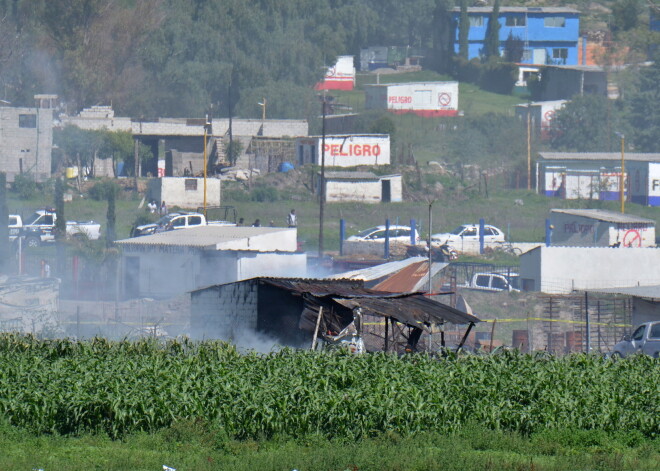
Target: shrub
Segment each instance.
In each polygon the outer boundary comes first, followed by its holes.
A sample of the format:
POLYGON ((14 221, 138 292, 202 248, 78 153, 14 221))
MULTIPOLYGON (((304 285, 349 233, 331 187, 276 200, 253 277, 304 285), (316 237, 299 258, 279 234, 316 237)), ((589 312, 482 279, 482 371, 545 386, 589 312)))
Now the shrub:
POLYGON ((97 201, 105 200, 111 192, 117 195, 119 187, 116 183, 110 180, 104 180, 97 183, 89 190, 89 196, 93 199, 97 201))
POLYGON ((260 186, 253 189, 251 193, 251 200, 259 202, 273 202, 279 200, 279 193, 277 189, 273 187, 260 186))
POLYGON ((31 199, 35 197, 37 193, 38 187, 32 176, 28 174, 19 174, 15 176, 12 188, 15 193, 17 194, 20 199, 27 200, 31 199))

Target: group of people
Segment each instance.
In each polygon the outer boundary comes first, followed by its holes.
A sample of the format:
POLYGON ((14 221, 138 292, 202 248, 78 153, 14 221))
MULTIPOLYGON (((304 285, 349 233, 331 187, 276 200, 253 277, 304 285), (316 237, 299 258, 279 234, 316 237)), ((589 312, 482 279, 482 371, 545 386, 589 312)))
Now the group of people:
POLYGON ((165 202, 166 201, 162 201, 160 207, 156 201, 157 200, 152 200, 147 204, 147 208, 151 214, 155 214, 157 212, 161 215, 166 215, 167 213, 167 206, 165 202))
MULTIPOLYGON (((290 213, 287 216, 287 224, 289 228, 297 227, 297 216, 295 212, 295 209, 291 209, 290 213)), ((251 227, 261 227, 260 219, 257 218, 251 225, 251 227)), ((240 218, 236 226, 245 226, 244 218, 240 218)), ((269 226, 271 227, 275 227, 275 224, 273 220, 271 220, 269 226)))

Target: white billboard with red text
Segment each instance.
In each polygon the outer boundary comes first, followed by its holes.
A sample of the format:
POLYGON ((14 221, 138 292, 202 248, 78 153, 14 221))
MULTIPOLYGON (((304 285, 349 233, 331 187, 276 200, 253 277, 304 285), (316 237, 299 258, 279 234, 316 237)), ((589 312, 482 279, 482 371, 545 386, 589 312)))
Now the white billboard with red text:
MULTIPOLYGON (((385 134, 369 135, 330 135, 325 137, 325 165, 329 167, 350 167, 362 165, 390 165, 390 136, 385 134)), ((304 138, 299 138, 296 143, 298 165, 312 164, 321 165, 323 157, 322 147, 323 139, 319 136, 312 136, 304 138)))
POLYGON ((317 90, 353 90, 355 83, 355 78, 356 70, 354 66, 354 56, 338 56, 335 65, 327 69, 324 79, 316 84, 314 88, 317 90))
POLYGON ((365 87, 365 108, 370 109, 386 109, 395 113, 412 113, 427 117, 454 116, 458 114, 458 97, 459 93, 458 82, 427 82, 425 83, 409 83, 369 85, 365 87))

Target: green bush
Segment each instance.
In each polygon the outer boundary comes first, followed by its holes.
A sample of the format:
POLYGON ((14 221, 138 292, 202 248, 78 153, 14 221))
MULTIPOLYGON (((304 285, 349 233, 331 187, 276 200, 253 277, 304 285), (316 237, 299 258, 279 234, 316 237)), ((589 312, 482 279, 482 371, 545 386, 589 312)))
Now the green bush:
POLYGON ((27 200, 31 199, 37 196, 38 185, 30 174, 19 174, 15 176, 12 188, 13 192, 17 194, 20 199, 27 200))
POLYGON ((93 199, 97 201, 106 200, 109 194, 112 192, 117 195, 119 187, 116 183, 110 180, 104 180, 97 183, 89 190, 89 196, 93 199))
POLYGON ((279 193, 277 189, 273 187, 260 186, 255 188, 251 192, 251 200, 259 202, 273 202, 279 200, 279 193))

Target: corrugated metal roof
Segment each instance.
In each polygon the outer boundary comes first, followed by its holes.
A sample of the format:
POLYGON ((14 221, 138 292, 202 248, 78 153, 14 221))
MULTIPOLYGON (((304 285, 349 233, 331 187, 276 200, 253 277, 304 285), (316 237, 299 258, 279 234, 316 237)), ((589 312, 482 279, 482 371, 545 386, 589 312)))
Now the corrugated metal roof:
POLYGON ((623 224, 648 224, 655 225, 655 221, 637 216, 599 209, 551 209, 551 213, 560 213, 589 218, 601 221, 623 224))
POLYGON ((636 286, 624 288, 590 289, 592 290, 586 290, 591 293, 616 294, 632 296, 653 299, 660 299, 660 285, 651 285, 649 286, 636 286))
POLYGON ((295 230, 290 228, 258 227, 232 226, 215 226, 211 225, 193 228, 168 231, 146 236, 125 239, 115 242, 120 245, 143 245, 179 246, 205 248, 214 248, 217 244, 272 233, 295 230))
POLYGON ((337 171, 333 172, 325 172, 325 179, 346 180, 379 180, 378 176, 371 172, 363 172, 357 171, 353 172, 349 171, 337 171))
MULTIPOLYGON (((572 8, 562 7, 500 7, 500 13, 526 13, 530 14, 541 13, 569 13, 580 14, 580 11, 572 8)), ((491 13, 493 8, 492 6, 486 6, 482 7, 468 7, 468 13, 491 13)), ((455 7, 451 10, 454 12, 460 12, 460 7, 455 7)))
POLYGON ((379 295, 387 296, 390 293, 380 293, 363 287, 362 281, 358 280, 325 280, 293 278, 258 278, 261 282, 283 289, 301 294, 306 293, 316 297, 334 296, 349 297, 379 295))
POLYGON ((360 307, 374 314, 393 318, 400 322, 413 326, 425 323, 429 324, 447 322, 455 324, 467 324, 471 322, 481 322, 478 318, 427 297, 419 293, 390 293, 364 288, 360 281, 338 280, 289 279, 281 278, 262 278, 261 282, 277 287, 302 294, 308 294, 318 298, 323 297, 331 297, 333 301, 352 309, 356 307, 360 307))
MULTIPOLYGON (((591 161, 600 160, 606 160, 621 161, 621 153, 613 152, 574 153, 570 152, 555 153, 551 152, 540 152, 539 154, 542 159, 549 160, 587 160, 591 161)), ((660 162, 660 153, 625 153, 624 157, 626 161, 637 161, 660 162)))
POLYGON ((394 298, 377 298, 379 297, 342 299, 332 298, 338 303, 351 309, 358 307, 374 314, 392 318, 411 326, 420 326, 424 324, 436 324, 447 322, 454 324, 464 324, 481 322, 478 318, 436 301, 420 294, 407 294, 402 297, 394 298))
POLYGON ((370 281, 379 279, 395 273, 408 266, 428 259, 424 257, 412 257, 403 260, 384 263, 379 265, 362 269, 336 274, 326 278, 329 280, 355 280, 370 281))
MULTIPOLYGON (((409 292, 426 291, 428 283, 428 260, 424 260, 409 265, 390 276, 378 284, 371 288, 378 291, 395 292, 409 292)), ((436 274, 448 265, 447 263, 432 262, 432 272, 434 276, 436 274)))

